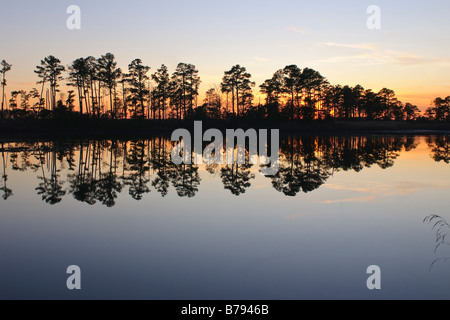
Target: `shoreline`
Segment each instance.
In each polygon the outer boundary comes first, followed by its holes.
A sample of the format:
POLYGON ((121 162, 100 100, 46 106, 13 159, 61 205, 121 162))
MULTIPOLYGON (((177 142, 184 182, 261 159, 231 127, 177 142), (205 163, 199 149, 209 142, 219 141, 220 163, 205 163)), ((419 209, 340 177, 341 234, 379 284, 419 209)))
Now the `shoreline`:
POLYGON ((214 128, 223 131, 227 129, 241 129, 245 130, 252 129, 280 129, 280 135, 294 135, 303 136, 312 135, 316 136, 327 135, 343 136, 354 135, 441 135, 450 134, 450 123, 437 122, 399 121, 340 120, 307 122, 301 121, 277 122, 273 121, 213 120, 188 120, 184 121, 166 120, 120 120, 98 119, 85 119, 81 121, 49 119, 47 120, 0 120, 0 139, 44 139, 67 138, 112 138, 116 137, 125 138, 142 137, 159 135, 170 136, 174 130, 182 128, 193 132, 194 121, 202 121, 203 131, 214 128))

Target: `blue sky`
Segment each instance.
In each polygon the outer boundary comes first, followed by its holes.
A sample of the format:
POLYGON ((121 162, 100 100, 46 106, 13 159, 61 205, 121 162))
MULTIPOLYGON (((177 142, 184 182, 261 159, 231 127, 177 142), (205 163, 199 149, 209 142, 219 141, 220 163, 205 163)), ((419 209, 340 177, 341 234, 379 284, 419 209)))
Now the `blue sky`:
POLYGON ((2 30, 0 56, 14 66, 8 74, 10 90, 31 87, 37 79, 33 71, 41 59, 51 54, 56 56, 66 65, 78 57, 91 55, 97 57, 108 52, 114 53, 120 66, 125 69, 130 61, 139 57, 155 71, 164 63, 172 72, 179 62, 193 63, 199 69, 202 80, 202 93, 215 84, 219 84, 224 71, 236 64, 244 65, 259 85, 278 69, 290 64, 317 69, 334 84, 360 85, 377 90, 386 87, 393 89, 403 102, 411 101, 425 109, 434 97, 450 95, 450 81, 447 76, 450 70, 450 22, 448 15, 450 5, 448 1, 433 0, 429 1, 328 1, 256 1, 250 0, 232 1, 79 1, 19 1, 3 3, 0 24, 2 30), (81 8, 81 30, 70 30, 66 28, 67 7, 74 4, 81 8), (369 5, 378 5, 381 10, 382 30, 369 30, 365 24, 369 15, 366 11, 369 5))

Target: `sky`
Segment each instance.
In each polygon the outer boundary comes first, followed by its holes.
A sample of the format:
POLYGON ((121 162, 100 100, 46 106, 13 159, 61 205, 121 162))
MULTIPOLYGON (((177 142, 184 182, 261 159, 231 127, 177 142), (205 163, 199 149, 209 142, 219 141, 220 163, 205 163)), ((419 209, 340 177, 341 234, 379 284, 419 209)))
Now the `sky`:
POLYGON ((385 87, 394 90, 401 101, 414 103, 424 111, 436 97, 450 96, 450 22, 448 15, 450 4, 448 0, 418 1, 414 0, 378 1, 352 0, 342 1, 320 0, 315 1, 279 0, 176 1, 172 0, 158 1, 131 0, 125 1, 104 1, 63 0, 29 1, 14 0, 2 3, 0 23, 1 33, 0 57, 14 66, 7 74, 8 86, 6 91, 36 88, 37 75, 33 72, 42 59, 50 54, 60 59, 66 66, 79 57, 100 56, 109 52, 114 54, 120 67, 124 70, 133 59, 139 58, 154 72, 164 63, 172 73, 179 62, 192 63, 198 68, 202 82, 200 94, 220 83, 224 72, 237 64, 246 67, 256 83, 255 94, 260 84, 286 65, 296 64, 301 68, 309 67, 317 70, 332 84, 351 85, 361 84, 364 88, 377 91, 385 87), (70 15, 66 11, 71 4, 81 8, 81 30, 69 30, 65 24, 70 15), (372 30, 367 27, 368 14, 366 9, 371 5, 378 5, 381 11, 381 30, 372 30))

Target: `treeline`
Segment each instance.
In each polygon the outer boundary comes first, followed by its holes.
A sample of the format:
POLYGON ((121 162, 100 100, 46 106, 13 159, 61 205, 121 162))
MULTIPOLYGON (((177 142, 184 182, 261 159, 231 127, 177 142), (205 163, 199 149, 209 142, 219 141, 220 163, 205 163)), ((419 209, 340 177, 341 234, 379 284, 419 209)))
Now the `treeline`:
POLYGON ((38 86, 30 91, 20 90, 11 92, 10 99, 6 98, 5 88, 7 85, 6 74, 13 67, 3 59, 0 70, 2 90, 1 118, 20 119, 28 118, 39 119, 63 116, 80 116, 92 118, 123 119, 246 119, 301 120, 351 119, 386 120, 412 120, 423 119, 443 121, 450 121, 450 97, 436 99, 433 106, 422 115, 418 107, 409 103, 403 103, 396 98, 395 91, 385 88, 376 93, 359 85, 354 87, 330 84, 318 71, 308 68, 302 69, 295 65, 290 65, 275 72, 272 77, 259 86, 260 91, 265 97, 264 103, 259 102, 255 105, 253 91, 256 84, 244 66, 236 65, 224 73, 221 83, 207 90, 203 101, 198 101, 201 80, 194 65, 180 62, 172 75, 164 64, 151 75, 149 67, 139 59, 132 60, 125 71, 119 68, 113 54, 107 53, 99 58, 89 57, 76 59, 69 66, 64 66, 59 59, 51 55, 43 59, 34 71, 39 79, 38 86), (63 93, 60 89, 63 83, 70 89, 63 93))

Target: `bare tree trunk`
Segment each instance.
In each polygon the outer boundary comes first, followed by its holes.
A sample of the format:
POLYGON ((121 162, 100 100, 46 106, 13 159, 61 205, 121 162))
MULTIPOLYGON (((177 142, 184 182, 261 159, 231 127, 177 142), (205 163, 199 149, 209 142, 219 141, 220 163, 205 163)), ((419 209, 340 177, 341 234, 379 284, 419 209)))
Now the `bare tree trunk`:
POLYGON ((151 113, 151 96, 150 92, 151 94, 150 87, 150 81, 148 81, 148 89, 149 95, 147 103, 147 119, 150 119, 151 113))
POLYGON ((236 87, 236 106, 237 116, 239 116, 239 91, 237 85, 236 87))
POLYGON ((81 88, 81 84, 79 80, 77 80, 77 86, 79 101, 79 105, 80 113, 82 116, 83 112, 83 106, 81 88))
POLYGON ((125 87, 125 83, 123 80, 122 85, 122 90, 123 102, 124 118, 127 119, 127 111, 126 94, 125 87))
POLYGON ((49 108, 49 91, 47 88, 46 95, 46 99, 45 103, 46 107, 45 109, 48 110, 49 108))
POLYGON ((232 111, 234 115, 235 113, 235 100, 234 85, 232 88, 232 111))
POLYGON ((228 114, 229 110, 229 93, 227 90, 226 97, 226 111, 228 114))
POLYGON ((39 111, 41 111, 43 106, 43 101, 42 103, 43 95, 43 94, 45 82, 43 79, 42 85, 40 97, 39 104, 39 111))
POLYGON ((185 75, 183 74, 182 82, 183 96, 183 118, 187 117, 186 116, 186 100, 185 83, 185 75))
POLYGON ((144 118, 145 118, 145 109, 144 102, 143 91, 142 89, 145 84, 143 84, 142 77, 140 73, 139 75, 139 97, 141 105, 141 117, 144 118))
POLYGON ((5 88, 5 72, 3 72, 2 90, 2 94, 1 111, 1 117, 3 120, 4 116, 4 102, 5 92, 4 94, 5 88))
POLYGON ((294 120, 294 91, 292 88, 291 93, 291 120, 294 120))
POLYGON ((117 110, 117 99, 116 84, 114 84, 114 101, 113 116, 114 120, 116 118, 117 110))
POLYGON ((112 95, 112 89, 109 85, 109 89, 110 103, 110 108, 111 116, 112 120, 114 118, 113 111, 112 95))
POLYGON ((97 91, 96 89, 95 82, 92 80, 90 80, 91 99, 91 110, 92 114, 95 118, 96 115, 95 114, 96 102, 97 100, 95 96, 97 91))
POLYGON ((98 84, 98 94, 97 98, 98 102, 97 109, 97 116, 100 117, 100 113, 101 97, 101 83, 99 79, 98 84))
POLYGON ((85 104, 86 108, 86 111, 89 116, 91 112, 91 110, 90 105, 88 97, 89 97, 89 89, 87 85, 83 79, 82 84, 82 91, 85 104))

